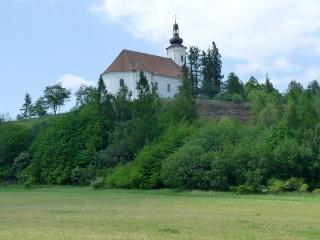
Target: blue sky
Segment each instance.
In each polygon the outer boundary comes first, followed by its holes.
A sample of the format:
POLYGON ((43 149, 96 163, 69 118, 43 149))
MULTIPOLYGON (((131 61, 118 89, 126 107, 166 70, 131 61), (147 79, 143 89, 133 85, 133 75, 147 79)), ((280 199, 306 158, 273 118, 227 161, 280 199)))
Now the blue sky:
POLYGON ((98 77, 123 48, 164 56, 170 36, 173 17, 176 13, 186 46, 196 45, 206 50, 212 40, 216 41, 223 57, 224 73, 236 71, 244 82, 251 74, 263 81, 266 73, 269 73, 276 87, 284 91, 288 82, 294 78, 306 85, 309 80, 320 79, 320 22, 319 17, 320 1, 316 0, 299 1, 295 0, 265 1, 245 0, 241 1, 231 0, 201 0, 197 1, 167 0, 158 1, 152 0, 0 0, 0 113, 8 112, 13 118, 17 115, 26 92, 30 93, 34 100, 40 96, 46 86, 61 82, 67 87, 74 89, 82 83, 94 84, 98 77))

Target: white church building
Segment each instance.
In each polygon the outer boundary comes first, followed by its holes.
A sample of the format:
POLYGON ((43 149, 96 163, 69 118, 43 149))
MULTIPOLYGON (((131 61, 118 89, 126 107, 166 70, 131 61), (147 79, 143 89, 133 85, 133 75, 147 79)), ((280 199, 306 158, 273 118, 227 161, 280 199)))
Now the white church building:
POLYGON ((182 45, 183 39, 179 37, 179 27, 176 21, 173 27, 173 37, 170 41, 170 46, 166 48, 167 52, 167 57, 163 57, 144 53, 127 50, 123 50, 112 63, 101 75, 104 81, 108 91, 112 94, 116 94, 124 83, 131 91, 133 99, 137 97, 136 85, 139 80, 139 75, 140 71, 143 71, 149 83, 149 85, 154 84, 158 92, 159 96, 166 98, 174 97, 177 93, 181 84, 181 79, 182 75, 181 70, 181 66, 186 62, 186 47, 182 45))

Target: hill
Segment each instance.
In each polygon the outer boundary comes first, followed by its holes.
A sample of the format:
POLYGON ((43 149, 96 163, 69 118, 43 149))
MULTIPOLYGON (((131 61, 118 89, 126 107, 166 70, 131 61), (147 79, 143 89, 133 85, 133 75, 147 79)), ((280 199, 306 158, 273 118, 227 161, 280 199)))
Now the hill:
POLYGON ((200 118, 206 120, 212 119, 214 118, 218 119, 222 117, 228 117, 237 118, 244 122, 249 122, 251 114, 250 109, 250 107, 248 103, 243 103, 227 102, 216 100, 206 100, 202 99, 196 101, 197 109, 200 118))

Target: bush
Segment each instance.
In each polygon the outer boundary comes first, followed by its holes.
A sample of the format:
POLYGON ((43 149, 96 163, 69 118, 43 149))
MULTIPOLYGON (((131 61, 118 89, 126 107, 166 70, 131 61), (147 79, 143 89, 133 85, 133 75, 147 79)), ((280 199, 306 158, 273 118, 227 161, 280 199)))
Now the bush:
POLYGON ((133 161, 125 165, 118 166, 106 179, 107 183, 111 185, 111 186, 129 188, 141 188, 146 189, 163 187, 161 176, 161 161, 166 158, 175 151, 175 149, 182 145, 187 137, 191 135, 195 129, 195 127, 186 123, 180 123, 180 124, 169 127, 161 137, 159 140, 151 144, 146 145, 137 155, 133 161))
POLYGON ((268 191, 274 193, 285 192, 286 188, 286 183, 284 181, 277 179, 271 179, 268 183, 268 191))
POLYGON ((185 145, 170 156, 163 162, 162 167, 162 178, 165 186, 176 188, 187 189, 196 189, 207 190, 212 188, 211 171, 211 161, 205 158, 201 158, 201 155, 204 154, 204 149, 197 145, 185 145))
POLYGON ((245 174, 246 176, 246 181, 245 185, 248 186, 250 186, 252 190, 252 192, 261 192, 262 190, 262 179, 263 179, 260 171, 258 170, 254 170, 256 171, 249 171, 245 174))
POLYGON ((245 194, 254 193, 255 191, 253 187, 254 186, 250 186, 246 184, 242 184, 244 185, 238 185, 240 186, 236 187, 236 193, 239 194, 245 194))
POLYGON ((244 102, 244 99, 242 95, 235 93, 233 94, 232 94, 231 98, 232 102, 240 103, 244 102))
POLYGON ((301 189, 305 183, 303 179, 294 177, 292 177, 286 181, 286 190, 289 191, 300 191, 300 187, 301 189))
POLYGON ((95 189, 100 189, 104 187, 105 185, 104 178, 102 177, 98 177, 93 181, 91 181, 90 186, 95 189))
POLYGON ((299 192, 307 192, 309 188, 308 184, 304 183, 306 184, 302 184, 299 189, 299 192))
POLYGON ((313 191, 313 193, 318 194, 320 194, 320 188, 315 188, 313 191))

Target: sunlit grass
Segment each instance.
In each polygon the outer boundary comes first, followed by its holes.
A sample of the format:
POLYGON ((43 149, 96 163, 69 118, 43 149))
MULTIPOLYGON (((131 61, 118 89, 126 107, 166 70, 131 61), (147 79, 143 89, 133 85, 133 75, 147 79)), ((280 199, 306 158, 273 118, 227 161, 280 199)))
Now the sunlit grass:
POLYGON ((21 187, 6 187, 0 186, 0 239, 50 239, 175 239, 230 239, 234 240, 243 239, 320 239, 320 197, 312 194, 260 195, 237 195, 229 193, 182 192, 175 192, 170 190, 150 191, 104 190, 95 191, 88 188, 65 187, 39 188, 27 190, 21 187))

